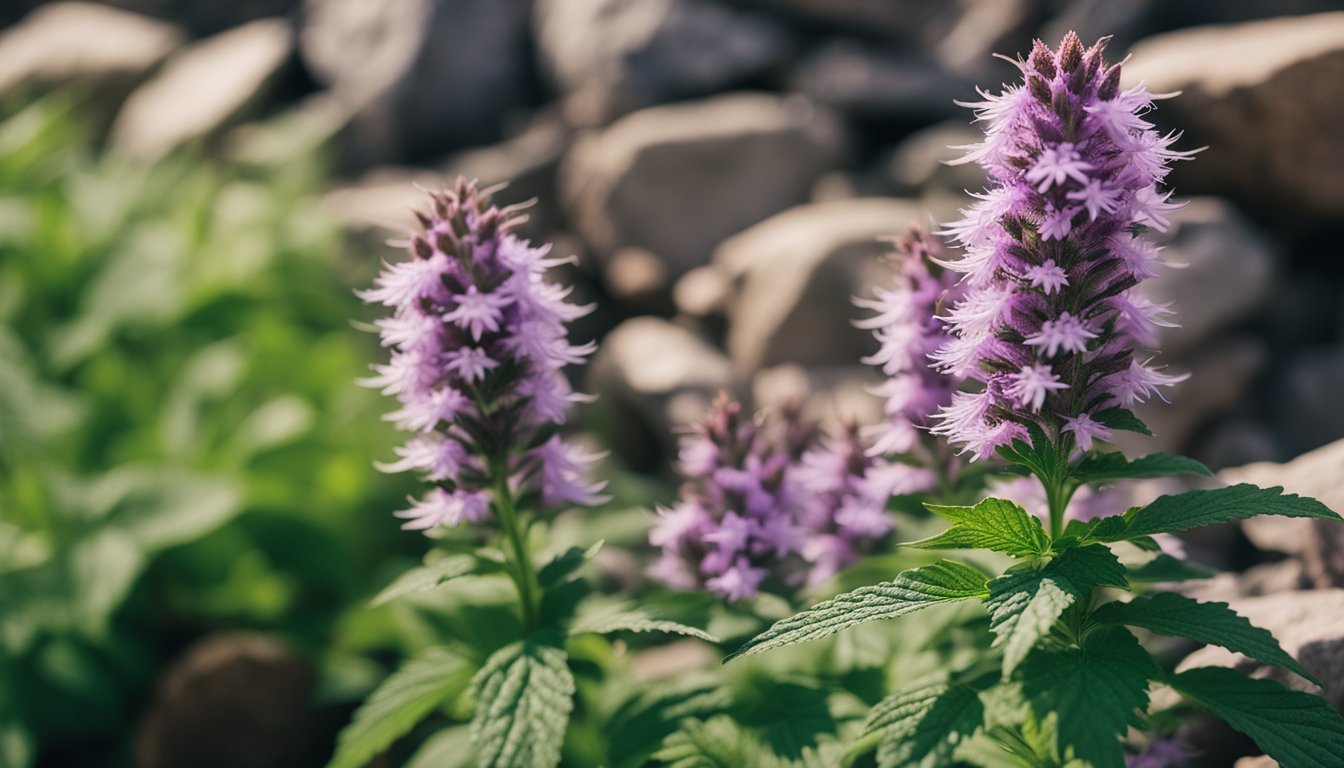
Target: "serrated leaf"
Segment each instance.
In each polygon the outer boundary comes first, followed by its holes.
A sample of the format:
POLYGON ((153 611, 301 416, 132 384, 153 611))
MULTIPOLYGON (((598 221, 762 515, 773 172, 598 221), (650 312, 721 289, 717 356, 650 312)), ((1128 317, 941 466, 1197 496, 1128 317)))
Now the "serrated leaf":
POLYGON ((1284 667, 1319 685, 1320 681, 1281 648, 1278 642, 1268 630, 1253 625, 1249 620, 1233 611, 1228 604, 1220 602, 1202 602, 1177 594, 1165 592, 1137 598, 1127 603, 1114 602, 1101 607, 1092 615, 1097 622, 1141 627, 1163 635, 1183 637, 1207 644, 1216 645, 1263 662, 1284 667))
POLYGON ((653 617, 648 612, 638 609, 631 609, 575 619, 569 630, 571 635, 584 633, 607 634, 623 631, 636 632, 658 632, 690 636, 713 643, 720 642, 717 638, 703 630, 673 621, 653 617))
POLYGON ((1212 471, 1198 461, 1181 456, 1163 453, 1150 454, 1131 461, 1118 452, 1091 454, 1080 461, 1070 472, 1074 478, 1086 484, 1100 484, 1127 479, 1155 478, 1184 475, 1213 476, 1212 471))
POLYGON ((1233 670, 1220 667, 1200 667, 1171 676, 1167 681, 1174 689, 1200 704, 1234 728, 1252 738, 1261 749, 1285 768, 1335 768, 1344 754, 1344 718, 1326 701, 1316 696, 1291 690, 1273 680, 1248 678, 1233 670))
POLYGON ((565 733, 573 706, 575 682, 562 649, 532 641, 523 641, 501 648, 490 657, 474 679, 477 706, 471 722, 472 739, 476 747, 478 768, 552 768, 559 763, 565 733))
POLYGON ((465 555, 453 555, 444 557, 431 563, 413 568, 401 574, 371 600, 370 605, 376 607, 406 595, 431 590, 452 580, 473 574, 477 568, 477 562, 475 558, 465 555))
POLYGON ((905 571, 889 582, 865 587, 838 596, 778 622, 727 657, 725 661, 783 646, 819 639, 864 622, 894 618, 934 605, 964 600, 985 598, 988 594, 985 576, 975 569, 949 560, 905 571))
POLYGON ((1057 736, 1060 757, 1065 757, 1071 751, 1074 758, 1086 761, 1096 768, 1125 768, 1125 759, 1119 737, 1148 705, 1147 683, 1158 671, 1152 659, 1128 630, 1112 626, 1094 630, 1085 639, 1083 647, 1057 651, 1036 650, 1025 660, 1020 671, 1024 694, 1036 715, 1044 721, 1053 712, 1057 718, 1057 736))
POLYGON ((1067 549, 1051 562, 1051 568, 1066 578, 1081 592, 1103 587, 1128 588, 1125 569, 1115 554, 1106 546, 1097 544, 1067 549))
POLYGON ((668 736, 654 758, 670 768, 735 768, 762 765, 765 756, 760 745, 726 716, 717 716, 704 721, 686 720, 678 731, 668 736))
POLYGON ((745 676, 733 686, 731 711, 735 720, 747 729, 775 755, 790 761, 803 758, 806 752, 819 747, 825 737, 836 734, 838 724, 829 707, 828 694, 824 688, 780 678, 777 673, 755 673, 745 676))
POLYGON ((597 555, 604 545, 604 540, 600 540, 586 548, 574 546, 567 549, 540 568, 538 572, 538 582, 542 588, 548 588, 554 586, 571 575, 577 569, 597 555))
POLYGON ((1283 493, 1282 487, 1265 489, 1249 484, 1239 484, 1221 489, 1188 491, 1180 494, 1162 496, 1146 506, 1123 516, 1102 518, 1093 524, 1091 537, 1100 541, 1117 541, 1152 534, 1177 532, 1213 524, 1246 519, 1261 515, 1340 520, 1339 516, 1316 499, 1283 493))
POLYGON ((473 764, 473 758, 469 728, 463 724, 442 729, 428 738, 402 768, 467 768, 473 764))
POLYGON ((952 763, 951 755, 958 743, 979 728, 984 719, 984 708, 976 691, 965 685, 936 684, 890 695, 878 703, 870 712, 864 726, 865 733, 882 732, 877 758, 880 768, 932 768, 952 763))
POLYGON ((1216 571, 1194 563, 1187 562, 1166 554, 1159 554, 1148 562, 1128 569, 1128 577, 1132 582, 1157 583, 1204 579, 1217 575, 1216 571))
POLYGON ((1003 499, 987 498, 972 506, 946 506, 926 504, 927 509, 952 523, 952 527, 936 536, 906 545, 926 549, 986 549, 1007 554, 1014 557, 1041 556, 1050 550, 1050 540, 1039 520, 1017 504, 1003 499))
POLYGON ((442 648, 432 648, 404 665, 373 692, 365 703, 354 713, 352 721, 340 734, 335 755, 327 768, 362 768, 375 756, 387 749, 395 740, 408 732, 437 706, 464 690, 470 678, 468 663, 442 648))
POLYGON ((1013 439, 1010 445, 1001 446, 997 449, 997 453, 1012 464, 1023 466, 1031 470, 1032 474, 1044 478, 1053 476, 1060 463, 1060 457, 1056 446, 1034 422, 1029 422, 1028 427, 1030 442, 1020 439, 1013 439))
POLYGON ((687 718, 704 718, 722 712, 731 705, 731 691, 712 679, 692 679, 688 682, 683 678, 652 686, 639 686, 639 692, 616 710, 608 720, 606 728, 608 755, 612 768, 636 768, 645 764, 667 736, 675 731, 679 722, 687 718))
POLYGON ((1137 417, 1132 411, 1118 407, 1106 409, 1092 415, 1092 418, 1110 429, 1133 432, 1151 437, 1153 434, 1142 420, 1137 417))

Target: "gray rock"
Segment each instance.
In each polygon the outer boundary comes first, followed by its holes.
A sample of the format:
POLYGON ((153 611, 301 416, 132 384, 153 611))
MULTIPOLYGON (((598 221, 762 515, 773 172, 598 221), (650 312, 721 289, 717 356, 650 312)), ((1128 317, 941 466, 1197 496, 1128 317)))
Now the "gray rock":
POLYGON ((1063 4, 1061 10, 1041 29, 1040 37, 1053 45, 1069 31, 1074 31, 1086 44, 1105 36, 1112 36, 1108 48, 1117 51, 1125 50, 1147 30, 1156 4, 1153 0, 1072 0, 1063 4))
POLYGON ((800 97, 785 98, 744 92, 696 102, 649 108, 624 117, 605 129, 580 136, 562 163, 559 185, 573 225, 605 257, 626 246, 645 248, 665 261, 673 278, 706 262, 714 246, 727 237, 805 199, 815 179, 838 162, 844 145, 841 129, 831 114, 800 97))
POLYGON ((637 248, 626 248, 618 251, 605 264, 604 281, 611 295, 626 308, 640 314, 669 314, 671 306, 670 288, 666 267, 656 256, 645 250, 637 248))
POLYGON ((113 150, 147 160, 156 160, 188 142, 214 136, 256 107, 294 53, 293 29, 283 19, 259 20, 192 44, 170 59, 159 73, 132 93, 116 117, 108 141, 113 150))
POLYGON ((1217 333, 1261 312, 1271 297, 1278 270, 1279 258, 1266 238, 1231 206, 1215 198, 1196 198, 1172 217, 1172 229, 1162 241, 1165 260, 1179 267, 1164 269, 1158 277, 1146 281, 1139 287, 1143 295, 1155 302, 1172 304, 1178 328, 1159 328, 1159 345, 1167 360, 1181 360, 1184 352, 1204 345, 1217 333))
POLYGON ((1190 454, 1214 470, 1262 461, 1275 461, 1283 458, 1283 451, 1276 435, 1268 426, 1244 417, 1235 417, 1218 424, 1200 438, 1190 454))
POLYGON ((909 53, 891 53, 847 39, 838 39, 815 50, 798 62, 787 79, 788 87, 841 112, 858 116, 902 119, 914 122, 926 122, 955 114, 958 109, 952 100, 974 94, 970 88, 929 58, 909 53))
POLYGON ((690 317, 697 318, 707 317, 725 312, 731 289, 731 277, 712 265, 691 269, 677 281, 673 289, 673 300, 678 311, 690 317))
POLYGON ((656 469, 675 449, 673 429, 690 424, 702 417, 718 390, 735 388, 739 381, 729 360, 718 350, 693 333, 667 321, 652 317, 637 317, 621 323, 606 336, 587 370, 587 390, 599 396, 596 407, 606 414, 604 442, 631 469, 656 469))
POLYGON ((808 369, 795 364, 784 364, 760 370, 752 379, 752 397, 756 408, 767 409, 802 403, 803 413, 808 422, 832 431, 848 423, 872 424, 883 420, 883 402, 870 392, 883 379, 875 369, 858 365, 808 369))
POLYGON ((1279 768, 1279 763, 1272 758, 1265 755, 1260 755, 1249 757, 1244 757, 1236 761, 1234 768, 1279 768))
POLYGON ((523 0, 402 0, 388 4, 355 0, 306 0, 300 41, 302 55, 311 71, 353 110, 348 160, 355 168, 408 160, 464 146, 494 142, 501 136, 506 114, 528 103, 531 79, 528 63, 530 2, 523 0))
POLYGON ((1281 592, 1312 588, 1301 559, 1289 558, 1284 560, 1256 565, 1240 573, 1232 572, 1220 573, 1209 579, 1185 582, 1180 591, 1196 600, 1227 602, 1241 598, 1277 594, 1281 592))
POLYGON ((1273 399, 1278 427, 1291 453, 1312 449, 1344 436, 1344 409, 1339 400, 1344 390, 1344 346, 1331 346, 1311 349, 1297 354, 1288 360, 1278 372, 1273 399))
POLYGON ((1318 689, 1313 684, 1282 668, 1265 665, 1217 646, 1209 646, 1194 652, 1178 665, 1177 671, 1203 666, 1235 667, 1256 677, 1269 677, 1295 689, 1321 694, 1337 708, 1344 708, 1344 625, 1338 619, 1344 615, 1344 588, 1287 592, 1232 600, 1229 605, 1253 624, 1271 631, 1285 650, 1324 683, 1324 689, 1318 689))
POLYGON ((781 213, 724 242, 714 254, 715 264, 735 279, 736 287, 729 304, 728 353, 744 372, 782 363, 809 365, 853 365, 876 348, 870 333, 851 325, 860 312, 852 306, 852 297, 869 293, 873 284, 881 284, 889 273, 878 257, 891 249, 879 240, 921 217, 921 209, 913 200, 870 198, 803 205, 781 213))
POLYGON ((544 70, 565 95, 565 116, 575 125, 594 126, 641 108, 673 100, 704 95, 729 88, 780 63, 793 49, 789 35, 769 17, 702 0, 538 0, 534 16, 538 51, 544 70))
POLYGON ((917 40, 919 31, 943 16, 949 3, 943 0, 749 0, 749 4, 784 12, 805 21, 820 22, 846 30, 879 35, 889 39, 910 42, 917 40))
POLYGON ((974 163, 948 165, 949 161, 959 158, 964 152, 952 147, 977 143, 984 135, 969 123, 971 114, 967 111, 965 120, 950 120, 913 133, 896 145, 882 163, 882 174, 894 195, 917 196, 939 192, 950 192, 964 199, 965 191, 980 191, 988 184, 984 171, 974 163))
POLYGON ((1182 164, 1176 175, 1177 185, 1186 190, 1225 190, 1250 206, 1277 214, 1283 221, 1296 223, 1331 222, 1344 214, 1344 145, 1327 126, 1344 125, 1344 101, 1339 98, 1338 83, 1344 80, 1344 12, 1181 30, 1143 40, 1132 48, 1133 60, 1124 70, 1127 85, 1144 80, 1153 93, 1181 91, 1182 95, 1163 103, 1158 115, 1167 123, 1187 130, 1186 147, 1207 143, 1209 147, 1195 162, 1182 164))
MULTIPOLYGON (((1320 586, 1344 584, 1344 526, 1336 522, 1265 516, 1243 521, 1241 527, 1248 539, 1260 549, 1286 553, 1301 558, 1307 582, 1320 586)), ((1315 498, 1337 513, 1344 509, 1344 441, 1338 441, 1283 464, 1264 462, 1226 470, 1219 473, 1218 479, 1227 483, 1250 483, 1264 487, 1282 486, 1287 492, 1315 498)))
POLYGON ((8 93, 23 85, 61 86, 79 82, 99 91, 112 90, 120 97, 182 43, 183 35, 176 27, 128 12, 84 2, 61 2, 42 6, 0 36, 0 93, 8 93))

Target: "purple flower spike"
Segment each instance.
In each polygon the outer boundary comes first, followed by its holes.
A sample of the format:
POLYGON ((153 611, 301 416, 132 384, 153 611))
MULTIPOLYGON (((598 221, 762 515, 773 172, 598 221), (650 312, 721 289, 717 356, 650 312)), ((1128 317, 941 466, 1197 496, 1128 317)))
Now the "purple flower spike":
POLYGON ((544 281, 549 269, 567 260, 548 257, 549 246, 534 247, 511 232, 521 220, 517 210, 494 207, 474 183, 459 179, 453 189, 431 194, 431 213, 419 217, 424 229, 410 238, 408 260, 385 265, 372 290, 359 292, 364 301, 389 307, 391 315, 375 322, 383 345, 391 350, 388 363, 373 366, 376 375, 359 383, 395 397, 401 406, 386 418, 414 436, 396 452, 400 460, 380 467, 386 471, 418 471, 437 486, 396 516, 408 519, 403 528, 432 532, 464 522, 481 522, 489 515, 491 486, 505 481, 513 492, 535 492, 545 506, 600 503, 602 484, 587 478, 594 456, 552 434, 571 404, 588 399, 572 391, 562 371, 566 365, 581 363, 594 346, 568 343, 566 323, 592 310, 565 302, 569 290, 544 281))
POLYGON ((807 578, 809 585, 823 582, 854 563, 890 532, 893 526, 885 505, 892 494, 882 481, 875 482, 869 474, 886 463, 867 454, 857 425, 848 425, 838 433, 828 436, 823 445, 805 452, 797 469, 798 484, 807 492, 807 500, 799 520, 809 533, 801 554, 811 565, 807 578))
POLYGON ((1024 81, 971 105, 985 128, 985 138, 956 162, 976 162, 987 171, 991 187, 942 232, 962 250, 962 258, 943 264, 959 273, 966 292, 945 316, 950 336, 931 356, 941 371, 979 381, 978 391, 959 392, 941 406, 932 430, 977 459, 1016 438, 1026 438, 1031 423, 1085 451, 1111 434, 1098 415, 1107 409, 1132 405, 1181 380, 1156 368, 1138 351, 1154 344, 1156 326, 1170 325, 1168 307, 1150 303, 1134 292, 1135 285, 1154 274, 1159 252, 1142 237, 1147 228, 1165 230, 1174 205, 1161 187, 1172 161, 1188 159, 1194 154, 1171 149, 1178 135, 1159 135, 1143 117, 1156 99, 1141 86, 1119 91, 1119 65, 1108 66, 1102 57, 1104 39, 1086 51, 1072 32, 1054 52, 1038 40, 1028 59, 1017 62, 1024 81))

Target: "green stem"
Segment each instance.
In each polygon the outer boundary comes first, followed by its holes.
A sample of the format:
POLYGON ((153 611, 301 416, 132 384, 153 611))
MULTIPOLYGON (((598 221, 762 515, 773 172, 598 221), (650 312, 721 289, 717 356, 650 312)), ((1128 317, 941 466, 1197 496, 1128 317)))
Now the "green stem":
POLYGON ((1042 482, 1045 487, 1047 497, 1050 523, 1050 532, 1052 539, 1057 539, 1062 535, 1064 524, 1064 517, 1068 502, 1068 493, 1064 483, 1051 478, 1041 478, 1042 482))
POLYGON ((514 502, 513 494, 508 485, 508 475, 501 462, 491 467, 495 479, 494 494, 504 536, 511 550, 511 558, 506 552, 506 560, 519 595, 525 631, 530 633, 539 625, 539 606, 537 599, 540 591, 536 573, 526 543, 526 535, 514 502))

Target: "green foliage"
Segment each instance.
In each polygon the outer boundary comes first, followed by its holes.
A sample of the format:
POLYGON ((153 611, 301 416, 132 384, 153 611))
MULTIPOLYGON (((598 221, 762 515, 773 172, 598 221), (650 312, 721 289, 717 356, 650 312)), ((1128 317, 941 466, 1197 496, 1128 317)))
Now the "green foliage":
POLYGON ((1213 472, 1199 462, 1185 457, 1162 453, 1152 454, 1130 461, 1118 452, 1090 454, 1075 464, 1070 474, 1078 481, 1089 484, 1104 484, 1119 480, 1188 475, 1212 476, 1213 472))
POLYGON ((1166 682, 1185 696, 1199 703, 1234 728, 1251 737, 1261 749, 1285 768, 1330 768, 1339 764, 1340 756, 1344 754, 1344 718, 1328 703, 1319 697, 1291 690, 1274 681, 1248 678, 1233 670, 1215 667, 1192 669, 1169 677, 1166 682))
POLYGON ((474 680, 477 707, 471 722, 472 739, 476 747, 478 768, 552 768, 559 763, 561 749, 569 717, 574 705, 575 681, 568 667, 566 654, 562 649, 532 640, 507 645, 489 658, 474 680))
POLYGON ((726 716, 719 716, 703 721, 690 721, 666 739, 662 748, 653 756, 670 768, 739 768, 743 766, 765 766, 765 748, 726 716))
POLYGON ((474 760, 469 728, 465 726, 452 726, 440 730, 428 738, 425 742, 402 768, 470 768, 474 760))
POLYGON ((963 738, 968 737, 980 727, 984 719, 984 708, 977 691, 966 685, 940 683, 893 694, 882 700, 870 712, 864 726, 865 733, 878 733, 881 737, 877 760, 880 768, 930 768, 950 764, 953 751, 963 738))
POLYGON ((1105 426, 1113 430, 1128 431, 1151 437, 1153 434, 1146 425, 1132 412, 1126 409, 1118 407, 1112 407, 1092 415, 1094 419, 1105 426))
POLYGON ((385 588, 371 601, 370 605, 376 607, 409 594, 431 590, 450 581, 479 572, 480 564, 477 558, 469 555, 448 555, 441 558, 404 572, 385 588))
POLYGON ((983 598, 987 595, 985 578, 977 569, 950 561, 942 561, 935 564, 905 571, 889 582, 862 588, 838 596, 778 622, 727 657, 726 661, 784 646, 819 639, 864 622, 896 618, 930 606, 971 599, 983 598))
POLYGON ((684 635, 715 643, 719 640, 703 630, 670 620, 657 618, 648 610, 640 608, 627 608, 623 610, 607 611, 579 617, 570 627, 570 634, 594 633, 599 634, 609 634, 619 632, 654 632, 684 635))
POLYGON ((1339 516, 1315 499, 1284 493, 1280 487, 1263 489, 1247 483, 1213 490, 1198 490, 1160 497, 1148 505, 1120 516, 1102 518, 1093 524, 1090 536, 1095 540, 1108 542, 1125 540, 1162 533, 1172 533, 1224 522, 1247 519, 1262 515, 1339 520, 1339 516))
POLYGON ((1127 568, 1127 576, 1130 581, 1144 583, 1158 583, 1205 579, 1214 576, 1218 572, 1195 563, 1187 562, 1166 554, 1160 554, 1143 564, 1127 568))
POLYGON ((408 662, 384 681, 355 713, 352 722, 341 732, 335 755, 327 768, 360 768, 386 749, 397 739, 407 733, 435 708, 464 691, 471 678, 469 667, 462 659, 442 647, 430 649, 420 656, 408 662))
POLYGON ((1050 540, 1040 521, 1014 502, 993 498, 988 498, 970 507, 927 504, 929 510, 952 523, 952 527, 939 535, 909 544, 914 547, 926 549, 983 549, 1003 553, 1015 557, 1038 557, 1050 552, 1050 540))
POLYGON ((1080 592, 1069 580, 1048 565, 1040 569, 1030 567, 1010 572, 989 582, 990 594, 986 604, 991 616, 991 629, 995 634, 994 646, 1003 649, 1003 671, 1005 676, 1009 675, 1027 655, 1039 640, 1047 635, 1055 623, 1079 596, 1080 592))

